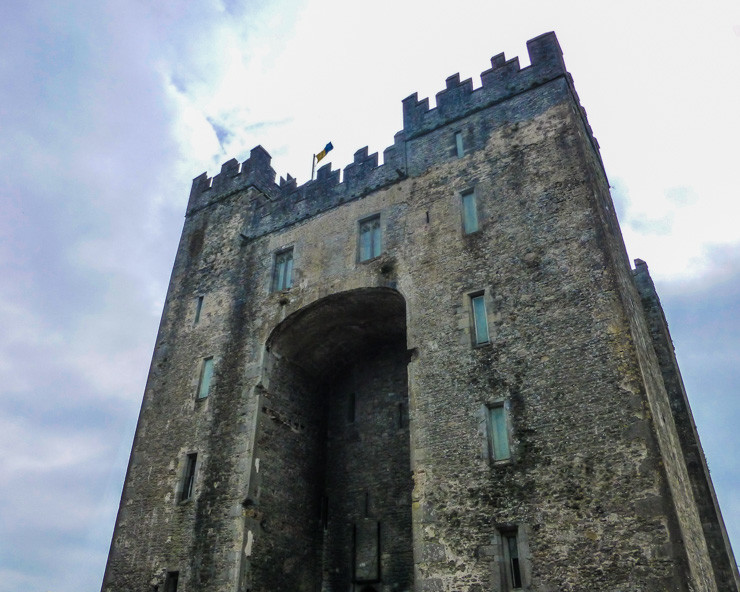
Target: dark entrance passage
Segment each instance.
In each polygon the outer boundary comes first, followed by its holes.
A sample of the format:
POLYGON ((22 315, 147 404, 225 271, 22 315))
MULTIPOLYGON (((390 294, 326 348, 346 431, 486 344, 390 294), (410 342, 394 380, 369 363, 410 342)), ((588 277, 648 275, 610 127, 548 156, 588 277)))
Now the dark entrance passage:
POLYGON ((396 290, 377 288, 356 290, 329 296, 289 317, 275 329, 268 342, 254 457, 258 466, 253 467, 247 526, 255 543, 249 551, 243 583, 253 591, 353 591, 399 592, 413 588, 410 454, 409 443, 405 301, 396 290))

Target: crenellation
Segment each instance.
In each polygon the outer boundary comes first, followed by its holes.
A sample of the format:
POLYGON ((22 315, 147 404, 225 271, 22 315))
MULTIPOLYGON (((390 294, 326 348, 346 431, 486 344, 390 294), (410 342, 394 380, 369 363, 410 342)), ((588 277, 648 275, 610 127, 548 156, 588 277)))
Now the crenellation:
POLYGON ((394 139, 394 144, 386 148, 383 153, 383 166, 387 166, 391 171, 400 171, 404 174, 407 174, 406 167, 405 153, 406 139, 405 132, 402 130, 395 134, 394 139))
POLYGON ((366 146, 355 152, 354 157, 354 162, 344 168, 343 182, 346 184, 346 191, 351 194, 356 192, 357 190, 361 191, 367 185, 374 170, 378 168, 378 152, 368 155, 368 147, 366 146))
POLYGON ((281 189, 284 194, 294 191, 297 187, 297 180, 289 174, 286 173, 286 178, 280 177, 280 181, 279 184, 281 189))
POLYGON ((248 184, 255 184, 262 190, 266 192, 272 192, 277 186, 275 182, 276 172, 271 165, 271 156, 260 144, 250 151, 250 157, 242 164, 242 174, 248 177, 248 184))
POLYGON ((275 182, 276 172, 271 166, 271 156, 263 147, 258 145, 250 151, 250 157, 241 164, 234 158, 222 164, 221 171, 210 179, 205 172, 194 179, 186 215, 190 215, 213 201, 253 186, 257 188, 266 196, 271 199, 280 193, 280 187, 275 182))
POLYGON ((473 91, 472 79, 467 79, 461 83, 459 79, 459 73, 447 79, 447 88, 436 94, 436 102, 439 113, 443 118, 451 120, 457 119, 463 116, 467 111, 471 95, 473 91))
MULTIPOLYGON (((496 55, 491 58, 491 63, 492 69, 496 69, 504 66, 506 63, 505 53, 501 53, 496 55)), ((514 58, 516 59, 518 66, 518 58, 514 58)))
POLYGON ((240 174, 240 166, 238 160, 233 158, 222 164, 220 173, 214 176, 213 181, 213 192, 216 194, 224 193, 230 189, 231 189, 234 184, 234 177, 240 174))
POLYGON ((510 98, 522 92, 566 74, 561 49, 554 33, 550 32, 528 41, 527 46, 531 65, 521 70, 518 58, 506 61, 504 54, 498 54, 491 59, 492 68, 481 74, 482 87, 472 91, 472 81, 467 80, 460 83, 459 74, 449 77, 446 82, 446 89, 437 94, 437 107, 430 110, 428 97, 419 102, 417 92, 403 100, 404 129, 409 139, 425 134, 478 110, 510 98))
POLYGON ((558 42, 554 32, 549 32, 527 41, 527 49, 530 60, 531 66, 525 70, 535 67, 539 70, 541 75, 552 77, 565 74, 566 70, 562 50, 558 42))
MULTIPOLYGON (((554 33, 548 33, 527 42, 531 65, 521 70, 518 57, 507 61, 503 52, 491 58, 491 68, 481 74, 482 87, 474 90, 472 79, 460 80, 459 72, 448 77, 443 90, 436 94, 436 108, 429 109, 429 98, 418 100, 418 93, 414 93, 402 101, 404 129, 395 135, 394 144, 384 149, 384 163, 379 167, 377 153, 368 157, 367 147, 356 151, 353 163, 344 168, 344 178, 340 184, 339 171, 332 171, 326 165, 318 169, 316 181, 320 181, 321 193, 329 186, 337 186, 331 194, 341 195, 343 201, 348 201, 368 191, 408 175, 405 146, 407 142, 475 112, 503 101, 535 86, 543 84, 566 73, 561 50, 554 33)), ((276 173, 271 165, 271 156, 261 145, 251 149, 249 158, 243 162, 240 171, 235 158, 223 163, 221 172, 210 179, 205 173, 194 180, 188 210, 189 214, 219 197, 254 185, 269 196, 285 196, 298 190, 307 195, 312 195, 319 191, 313 180, 299 186, 293 177, 280 178, 280 185, 275 183, 276 173), (209 191, 209 196, 199 195, 209 191)))
POLYGON ((482 87, 489 89, 493 92, 498 91, 504 93, 506 92, 510 83, 514 78, 515 75, 521 71, 520 65, 518 56, 512 59, 507 61, 503 53, 491 59, 492 68, 481 73, 481 77, 482 87))
POLYGON ((409 133, 423 125, 424 117, 429 111, 429 98, 425 98, 419 102, 418 97, 418 92, 414 93, 402 100, 403 110, 403 115, 404 131, 409 133))

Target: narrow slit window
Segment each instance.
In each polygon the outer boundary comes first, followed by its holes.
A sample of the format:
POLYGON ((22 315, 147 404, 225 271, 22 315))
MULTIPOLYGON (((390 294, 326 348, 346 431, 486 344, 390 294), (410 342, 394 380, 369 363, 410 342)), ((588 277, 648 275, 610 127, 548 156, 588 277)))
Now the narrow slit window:
POLYGON ((179 577, 179 572, 176 571, 172 572, 167 572, 165 579, 164 592, 177 592, 178 583, 179 577))
POLYGON ((273 278, 273 291, 281 291, 290 289, 292 285, 293 255, 293 248, 282 251, 276 254, 273 278))
POLYGON ((355 416, 356 410, 355 408, 356 404, 355 397, 355 393, 350 393, 348 398, 347 415, 347 419, 349 423, 355 423, 355 416))
POLYGON ((463 137, 462 132, 455 132, 455 142, 456 154, 458 158, 464 156, 464 150, 463 137))
POLYGON ((321 499, 320 518, 321 523, 324 530, 327 530, 328 524, 328 497, 324 495, 321 499))
POLYGON ((187 454, 185 470, 183 477, 182 487, 180 495, 180 502, 185 501, 191 498, 193 494, 197 460, 197 453, 187 454))
POLYGON ((201 399, 205 398, 209 395, 210 386, 213 374, 213 357, 203 359, 198 390, 198 398, 201 399))
POLYGON ((484 344, 489 342, 489 333, 484 294, 478 294, 480 295, 471 296, 471 301, 473 317, 474 333, 474 344, 479 345, 484 344))
POLYGON ((513 533, 503 533, 504 552, 507 563, 507 573, 512 590, 517 590, 522 588, 522 579, 518 545, 517 535, 514 531, 513 533))
POLYGON ((464 233, 469 234, 478 230, 479 226, 476 195, 474 191, 469 191, 462 194, 463 227, 464 233))
POLYGON ((366 261, 378 257, 381 253, 381 237, 380 216, 378 215, 366 219, 359 222, 359 261, 366 261))
POLYGON ((509 439, 509 421, 507 407, 503 404, 489 407, 489 448, 492 459, 497 461, 502 460, 507 460, 511 458, 509 439))
POLYGON ((196 307, 194 319, 194 324, 198 324, 200 319, 202 308, 204 297, 200 295, 197 299, 196 303, 196 307))

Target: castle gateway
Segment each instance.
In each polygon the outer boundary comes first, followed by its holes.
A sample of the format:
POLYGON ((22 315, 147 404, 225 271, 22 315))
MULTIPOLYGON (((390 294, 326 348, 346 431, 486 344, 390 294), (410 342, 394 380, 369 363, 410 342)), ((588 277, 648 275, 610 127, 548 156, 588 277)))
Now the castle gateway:
POLYGON ((433 108, 414 94, 403 101, 404 127, 382 158, 361 148, 342 174, 324 165, 315 179, 300 186, 289 176, 276 183, 269 154, 258 145, 245 162, 227 161, 218 175, 195 178, 149 375, 103 584, 103 592, 312 592, 699 591, 738 592, 736 568, 678 370, 665 320, 645 263, 630 269, 598 150, 553 32, 528 41, 529 68, 498 54, 474 91, 471 80, 449 77, 433 108))

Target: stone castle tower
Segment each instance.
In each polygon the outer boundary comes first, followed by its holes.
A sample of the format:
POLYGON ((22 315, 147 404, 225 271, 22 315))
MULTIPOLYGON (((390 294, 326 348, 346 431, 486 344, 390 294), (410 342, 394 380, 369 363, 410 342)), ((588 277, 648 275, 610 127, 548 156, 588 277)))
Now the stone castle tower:
POLYGON ((644 261, 630 269, 597 145, 552 32, 528 41, 529 68, 497 54, 478 88, 454 75, 437 95, 435 109, 414 94, 403 101, 403 128, 382 158, 361 148, 342 174, 324 165, 314 180, 299 186, 291 176, 276 183, 269 154, 258 145, 245 162, 227 161, 218 175, 195 178, 144 397, 102 589, 106 592, 314 592, 697 591, 739 592, 738 574, 679 373, 663 313, 644 261))

